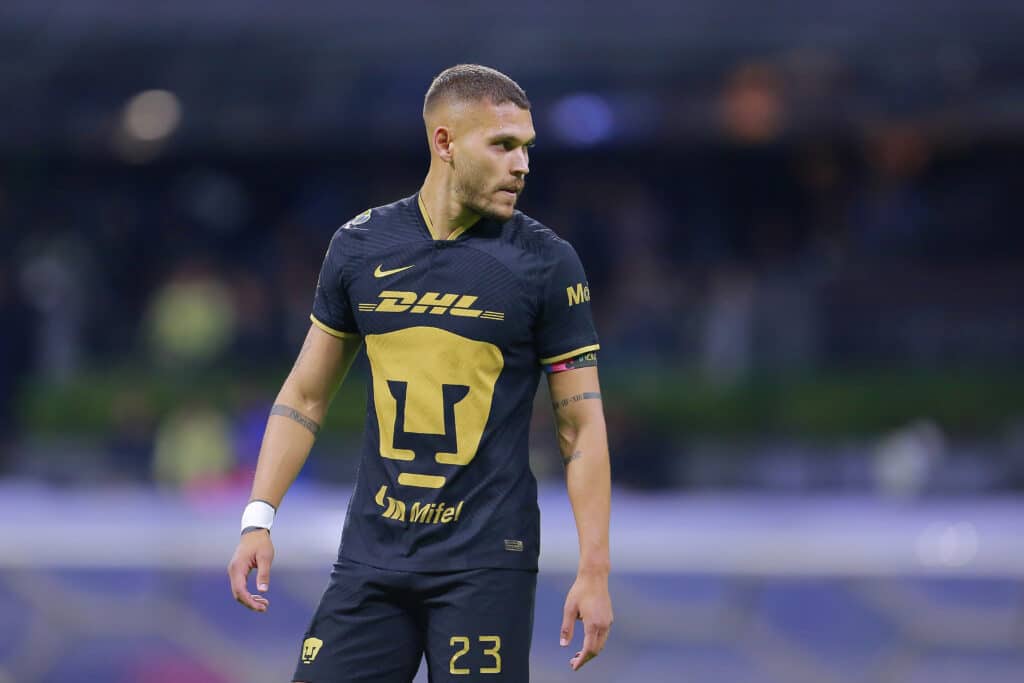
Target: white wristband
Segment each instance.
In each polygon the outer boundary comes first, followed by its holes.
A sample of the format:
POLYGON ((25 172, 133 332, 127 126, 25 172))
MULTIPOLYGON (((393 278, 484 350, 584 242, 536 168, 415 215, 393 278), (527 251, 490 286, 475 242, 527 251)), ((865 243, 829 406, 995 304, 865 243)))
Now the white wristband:
POLYGON ((269 504, 261 500, 257 500, 248 503, 244 510, 241 521, 241 530, 251 527, 255 527, 271 529, 274 520, 275 512, 275 508, 269 504))

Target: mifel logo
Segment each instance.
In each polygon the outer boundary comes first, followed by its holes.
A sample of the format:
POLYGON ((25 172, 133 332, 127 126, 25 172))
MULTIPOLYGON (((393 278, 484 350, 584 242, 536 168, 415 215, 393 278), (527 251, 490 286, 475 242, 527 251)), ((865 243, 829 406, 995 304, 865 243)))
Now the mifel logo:
POLYGON ((313 663, 323 644, 321 639, 314 637, 309 637, 303 643, 301 661, 305 664, 313 663))
POLYGON ((382 485, 378 491, 374 499, 379 506, 384 507, 387 500, 386 510, 381 515, 386 518, 409 523, 442 525, 458 521, 462 512, 464 501, 460 501, 456 504, 441 502, 425 504, 419 501, 412 502, 408 509, 409 513, 407 518, 407 507, 406 503, 387 495, 387 485, 382 485))
POLYGON ((406 507, 405 503, 390 496, 386 496, 387 485, 382 485, 375 497, 375 501, 379 506, 384 507, 384 501, 386 497, 388 502, 387 509, 383 514, 384 517, 401 521, 405 521, 406 515, 406 507))

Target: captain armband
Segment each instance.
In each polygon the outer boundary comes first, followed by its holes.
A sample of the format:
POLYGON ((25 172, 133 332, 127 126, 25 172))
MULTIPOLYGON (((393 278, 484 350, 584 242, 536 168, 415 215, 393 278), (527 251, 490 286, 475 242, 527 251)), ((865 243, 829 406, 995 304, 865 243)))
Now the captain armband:
POLYGON ((276 512, 275 508, 264 500, 253 500, 248 503, 244 510, 241 521, 241 534, 256 530, 262 529, 271 530, 276 512))
POLYGON ((597 351, 589 351, 572 358, 562 360, 542 366, 546 373, 551 374, 579 368, 589 367, 597 365, 597 351))

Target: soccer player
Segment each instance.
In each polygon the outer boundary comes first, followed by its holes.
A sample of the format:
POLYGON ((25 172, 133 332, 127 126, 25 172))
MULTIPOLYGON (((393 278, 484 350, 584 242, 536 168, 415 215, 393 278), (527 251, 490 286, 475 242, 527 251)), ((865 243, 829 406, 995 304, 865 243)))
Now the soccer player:
POLYGON ((613 619, 608 587, 610 482, 608 450, 596 365, 598 345, 585 273, 573 248, 547 228, 514 208, 529 171, 529 150, 535 137, 528 98, 515 82, 498 71, 478 65, 458 65, 438 74, 426 94, 423 111, 431 158, 428 173, 418 194, 365 211, 340 227, 329 244, 316 289, 309 332, 268 419, 239 545, 227 569, 235 599, 252 610, 266 612, 273 547, 269 533, 277 507, 306 459, 332 397, 364 342, 370 369, 364 446, 331 579, 306 633, 293 680, 312 683, 351 681, 411 682, 425 654, 431 681, 527 681, 540 538, 536 482, 528 466, 528 430, 532 404, 541 371, 546 372, 580 545, 578 572, 564 605, 560 645, 571 643, 576 620, 584 622, 583 646, 569 661, 574 671, 602 651, 613 619), (251 594, 245 582, 255 568, 258 594, 251 594))

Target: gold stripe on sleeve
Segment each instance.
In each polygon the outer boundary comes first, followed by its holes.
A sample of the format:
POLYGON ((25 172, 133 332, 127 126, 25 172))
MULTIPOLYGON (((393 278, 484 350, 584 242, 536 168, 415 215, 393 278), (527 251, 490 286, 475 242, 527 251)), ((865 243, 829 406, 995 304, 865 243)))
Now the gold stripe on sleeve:
POLYGON ((325 332, 330 335, 339 338, 361 338, 361 335, 357 333, 347 332, 336 330, 326 325, 320 321, 312 314, 310 314, 310 319, 312 323, 325 332))
POLYGON ((546 365, 564 360, 578 356, 588 352, 599 350, 600 346, 599 344, 594 344, 575 349, 571 351, 554 356, 540 359, 540 364, 546 365))

